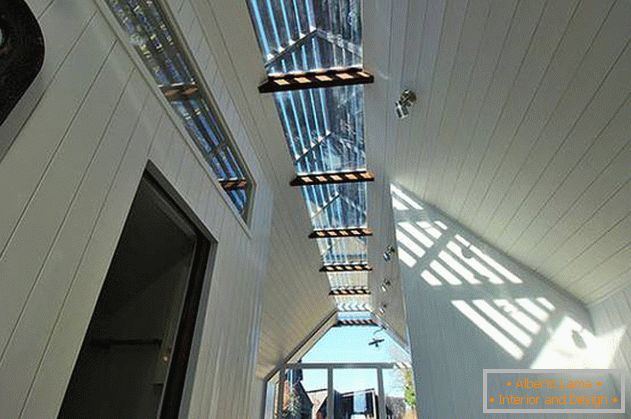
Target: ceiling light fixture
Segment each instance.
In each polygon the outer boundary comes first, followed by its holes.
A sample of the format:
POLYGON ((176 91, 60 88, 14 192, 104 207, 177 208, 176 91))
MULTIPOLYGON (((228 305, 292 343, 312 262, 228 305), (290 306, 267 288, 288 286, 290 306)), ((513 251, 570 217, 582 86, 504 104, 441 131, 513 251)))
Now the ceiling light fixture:
POLYGON ((388 291, 388 289, 391 285, 391 281, 389 279, 385 278, 382 283, 381 285, 381 289, 384 293, 388 291))
POLYGON ((390 262, 392 260, 392 256, 396 251, 396 250, 392 245, 388 245, 386 248, 386 249, 383 254, 383 257, 386 262, 390 262))
POLYGON ((378 311, 380 315, 384 315, 388 306, 386 303, 382 303, 378 310, 378 311))
POLYGON ((416 94, 412 91, 406 88, 401 94, 399 99, 395 103, 395 108, 396 114, 399 119, 406 119, 409 115, 409 108, 413 106, 417 99, 416 94))

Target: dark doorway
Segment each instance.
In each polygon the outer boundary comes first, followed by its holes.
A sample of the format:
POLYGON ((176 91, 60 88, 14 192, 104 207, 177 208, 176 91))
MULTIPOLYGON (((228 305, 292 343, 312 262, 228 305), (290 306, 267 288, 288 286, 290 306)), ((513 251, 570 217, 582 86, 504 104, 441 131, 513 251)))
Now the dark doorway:
POLYGON ((138 189, 98 300, 59 414, 59 418, 169 418, 178 416, 203 284, 211 244, 150 176, 145 176, 138 189))

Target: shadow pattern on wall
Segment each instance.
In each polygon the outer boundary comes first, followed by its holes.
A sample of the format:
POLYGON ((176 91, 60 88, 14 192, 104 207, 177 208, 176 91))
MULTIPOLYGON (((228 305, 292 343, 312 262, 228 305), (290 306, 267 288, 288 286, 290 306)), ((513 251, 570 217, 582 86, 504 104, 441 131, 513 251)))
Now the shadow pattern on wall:
MULTIPOLYGON (((602 336, 596 336, 592 331, 590 318, 582 304, 534 272, 523 267, 489 246, 435 208, 419 200, 401 187, 391 184, 391 190, 400 265, 402 278, 411 278, 435 307, 449 307, 478 331, 482 342, 501 349, 505 356, 501 363, 504 368, 605 368, 610 367, 625 328, 613 330, 602 336)), ((434 328, 430 317, 420 320, 427 323, 419 327, 434 328)), ((420 321, 409 317, 408 308, 408 324, 420 321)))

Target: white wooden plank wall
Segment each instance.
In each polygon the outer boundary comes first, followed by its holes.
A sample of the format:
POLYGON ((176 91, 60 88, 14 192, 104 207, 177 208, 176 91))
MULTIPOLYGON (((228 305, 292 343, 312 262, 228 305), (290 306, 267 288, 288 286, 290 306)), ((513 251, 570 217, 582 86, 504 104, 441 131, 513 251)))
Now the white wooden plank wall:
POLYGON ((249 402, 257 355, 261 313, 261 288, 266 272, 273 196, 232 99, 217 69, 216 61, 188 1, 171 1, 171 7, 213 93, 258 186, 248 234, 241 225, 184 128, 168 116, 162 102, 132 62, 126 50, 94 2, 81 0, 29 0, 45 34, 47 50, 43 71, 1 129, 2 137, 14 139, 0 166, 0 267, 0 417, 46 418, 56 416, 91 314, 138 184, 148 160, 152 161, 219 242, 197 365, 193 381, 189 416, 199 418, 247 417, 251 414, 249 402))
POLYGON ((618 344, 614 358, 610 368, 616 368, 625 371, 625 380, 626 384, 625 388, 628 417, 631 417, 631 413, 628 405, 631 400, 631 285, 600 302, 588 306, 593 322, 594 328, 598 335, 605 335, 612 333, 624 331, 624 333, 618 344))
MULTIPOLYGON (((411 193, 405 192, 406 198, 397 192, 392 195, 399 201, 393 212, 397 228, 398 254, 405 301, 412 362, 421 417, 454 417, 481 418, 489 416, 482 413, 482 373, 484 368, 604 368, 604 358, 591 355, 597 350, 604 355, 610 346, 610 342, 602 339, 596 343, 592 339, 590 313, 579 300, 553 286, 538 274, 520 265, 478 238, 465 228, 424 203, 411 193), (589 349, 573 344, 572 330, 589 339, 589 349), (470 256, 465 256, 466 247, 472 252, 470 256)), ((603 333, 630 321, 631 307, 624 297, 615 297, 619 311, 613 321, 608 322, 603 333)), ((631 342, 628 334, 621 348, 628 362, 631 342)), ((541 417, 553 418, 559 415, 542 413, 541 417)), ((580 417, 599 418, 603 415, 589 414, 580 417)), ((495 414, 501 418, 511 418, 511 414, 495 414)), ((603 338, 597 327, 595 337, 603 338)))

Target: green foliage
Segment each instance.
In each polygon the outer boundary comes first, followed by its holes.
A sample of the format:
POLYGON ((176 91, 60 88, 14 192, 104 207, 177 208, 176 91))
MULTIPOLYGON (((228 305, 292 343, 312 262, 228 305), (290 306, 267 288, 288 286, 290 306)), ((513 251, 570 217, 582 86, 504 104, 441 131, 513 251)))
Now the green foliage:
POLYGON ((415 389, 413 381, 412 370, 410 369, 404 371, 403 374, 405 384, 404 387, 404 400, 407 405, 411 407, 416 407, 416 400, 415 389))

